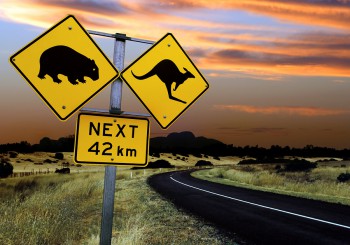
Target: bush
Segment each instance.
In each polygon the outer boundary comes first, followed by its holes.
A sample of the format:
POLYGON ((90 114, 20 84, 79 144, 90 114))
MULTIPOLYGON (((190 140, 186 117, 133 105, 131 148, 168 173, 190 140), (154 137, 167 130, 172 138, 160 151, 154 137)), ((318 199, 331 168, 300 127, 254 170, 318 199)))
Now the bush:
POLYGON ((294 172, 297 171, 308 171, 317 167, 317 164, 315 163, 313 163, 303 159, 299 160, 300 159, 295 159, 290 161, 285 165, 284 171, 294 172))
POLYGON ((174 168, 174 166, 170 164, 171 163, 166 160, 160 159, 162 160, 157 160, 154 162, 149 162, 147 166, 145 167, 134 167, 131 169, 136 169, 153 168, 174 168))
POLYGON ((156 152, 157 153, 153 153, 152 156, 156 158, 160 158, 160 153, 156 152))
POLYGON ((159 160, 158 160, 154 162, 149 162, 149 165, 148 163, 147 168, 173 168, 174 166, 170 164, 171 163, 166 160, 161 160, 163 159, 159 160))
POLYGON ((56 167, 55 173, 65 174, 69 174, 70 172, 70 168, 66 168, 58 169, 56 167))
POLYGON ((64 157, 63 153, 59 152, 55 153, 54 159, 55 158, 61 160, 65 159, 64 158, 64 157))
POLYGON ((350 181, 350 173, 341 173, 337 178, 338 181, 341 182, 345 182, 350 181))
POLYGON ((192 154, 194 157, 201 158, 202 158, 202 154, 198 153, 194 153, 192 154))
POLYGON ((9 161, 8 163, 7 159, 1 158, 0 161, 0 178, 6 178, 12 174, 13 174, 13 166, 9 161))
POLYGON ((213 164, 209 161, 204 160, 200 160, 194 165, 197 166, 213 166, 213 164))
POLYGON ((18 155, 18 153, 14 151, 9 151, 11 152, 8 152, 10 158, 16 158, 18 155))

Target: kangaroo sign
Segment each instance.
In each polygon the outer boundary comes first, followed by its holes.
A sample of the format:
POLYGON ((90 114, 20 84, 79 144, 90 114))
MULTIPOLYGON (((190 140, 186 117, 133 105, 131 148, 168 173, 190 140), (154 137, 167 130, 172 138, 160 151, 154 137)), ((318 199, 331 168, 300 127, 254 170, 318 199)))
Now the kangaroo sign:
POLYGON ((112 81, 118 77, 118 72, 106 56, 76 19, 74 16, 68 16, 62 20, 33 41, 27 45, 11 57, 10 61, 13 65, 51 109, 60 120, 66 120, 75 112, 112 81))
POLYGON ((126 117, 111 115, 103 115, 88 113, 82 113, 78 115, 75 143, 75 162, 79 163, 92 164, 127 165, 140 166, 144 166, 148 163, 149 129, 149 122, 147 118, 140 118, 126 117))
POLYGON ((168 33, 141 56, 131 64, 122 72, 121 77, 127 84, 148 110, 163 129, 167 128, 187 109, 207 90, 209 86, 207 82, 172 34, 168 33))

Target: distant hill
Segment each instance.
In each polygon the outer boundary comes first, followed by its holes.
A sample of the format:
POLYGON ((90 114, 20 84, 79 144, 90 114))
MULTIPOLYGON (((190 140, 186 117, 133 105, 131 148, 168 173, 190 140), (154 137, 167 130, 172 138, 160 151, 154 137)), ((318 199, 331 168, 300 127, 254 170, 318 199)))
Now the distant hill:
MULTIPOLYGON (((321 147, 311 145, 307 145, 302 148, 292 148, 288 146, 282 147, 278 145, 273 145, 269 148, 248 145, 243 147, 231 145, 227 145, 218 140, 204 137, 196 137, 192 132, 184 131, 185 132, 171 133, 165 137, 159 137, 151 138, 149 150, 150 155, 154 154, 163 153, 194 154, 201 154, 215 156, 237 156, 242 157, 249 156, 264 161, 274 158, 280 158, 284 156, 317 157, 329 157, 342 158, 346 160, 350 160, 350 149, 346 149, 338 150, 333 148, 321 147)), ((6 153, 10 151, 25 153, 41 151, 46 152, 72 152, 74 149, 74 134, 66 137, 62 137, 57 140, 54 140, 47 137, 42 138, 38 144, 31 145, 31 144, 25 141, 17 143, 0 144, 0 153, 6 153)))
POLYGON ((201 152, 206 151, 209 149, 213 149, 218 147, 222 148, 227 146, 225 144, 217 140, 204 137, 195 137, 194 133, 187 131, 176 133, 171 133, 165 137, 156 137, 150 139, 150 152, 171 152, 178 153, 201 152))

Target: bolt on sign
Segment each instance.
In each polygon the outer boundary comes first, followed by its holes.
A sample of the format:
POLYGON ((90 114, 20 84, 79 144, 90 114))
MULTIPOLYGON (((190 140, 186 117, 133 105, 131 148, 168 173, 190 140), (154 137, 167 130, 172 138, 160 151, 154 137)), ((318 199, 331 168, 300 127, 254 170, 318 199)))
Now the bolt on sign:
POLYGON ((91 164, 100 164, 124 166, 128 165, 137 166, 146 166, 148 163, 149 137, 149 121, 147 118, 125 117, 108 114, 109 115, 102 115, 90 113, 81 113, 78 117, 76 131, 74 157, 76 163, 91 164))
POLYGON ((119 73, 112 63, 97 45, 86 31, 74 16, 69 15, 9 58, 12 64, 27 81, 30 85, 51 109, 60 120, 65 121, 75 112, 112 81, 118 77, 119 73))
POLYGON ((148 110, 163 129, 167 128, 187 109, 209 88, 209 85, 203 76, 180 45, 172 34, 168 33, 141 56, 122 71, 121 77, 148 110))

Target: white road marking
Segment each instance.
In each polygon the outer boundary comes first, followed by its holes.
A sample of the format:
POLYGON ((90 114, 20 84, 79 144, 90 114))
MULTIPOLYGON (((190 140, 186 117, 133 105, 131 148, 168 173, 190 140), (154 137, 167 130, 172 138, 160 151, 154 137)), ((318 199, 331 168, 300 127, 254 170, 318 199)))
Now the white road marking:
POLYGON ((233 200, 251 205, 267 209, 279 212, 284 213, 295 216, 324 223, 340 227, 345 228, 350 230, 350 226, 343 225, 328 221, 307 216, 291 212, 266 206, 243 200, 224 195, 217 193, 213 192, 186 184, 175 179, 171 176, 170 179, 182 185, 201 191, 225 198, 233 200))

